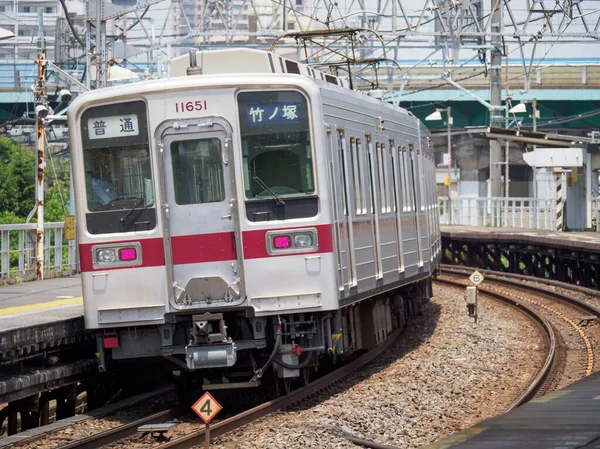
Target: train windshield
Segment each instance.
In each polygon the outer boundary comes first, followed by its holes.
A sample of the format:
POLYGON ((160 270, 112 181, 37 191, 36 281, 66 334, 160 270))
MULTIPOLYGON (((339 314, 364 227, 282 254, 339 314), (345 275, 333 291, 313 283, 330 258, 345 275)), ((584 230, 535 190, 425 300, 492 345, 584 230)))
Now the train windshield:
POLYGON ((81 116, 81 134, 82 138, 85 190, 85 201, 89 212, 86 217, 88 231, 93 234, 124 232, 153 229, 156 224, 152 175, 145 102, 141 101, 134 101, 100 106, 87 109, 81 116))
POLYGON ((245 194, 248 199, 261 199, 312 195, 315 191, 314 180, 314 169, 313 165, 307 100, 301 93, 293 91, 240 92, 237 97, 241 132, 245 194))
POLYGON ((139 146, 121 147, 90 150, 84 150, 84 164, 86 175, 86 183, 87 203, 89 211, 100 211, 126 209, 152 206, 154 202, 150 166, 150 158, 148 146, 139 146))

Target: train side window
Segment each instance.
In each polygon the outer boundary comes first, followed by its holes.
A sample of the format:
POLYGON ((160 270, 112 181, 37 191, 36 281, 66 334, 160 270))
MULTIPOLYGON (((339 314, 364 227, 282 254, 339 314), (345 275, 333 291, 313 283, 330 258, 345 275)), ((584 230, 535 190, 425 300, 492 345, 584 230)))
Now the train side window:
POLYGON ((391 168, 390 164, 392 163, 391 158, 391 150, 393 149, 393 145, 388 149, 384 144, 382 153, 383 161, 383 168, 384 172, 385 184, 387 192, 387 203, 386 201, 387 212, 395 212, 395 207, 392 195, 392 193, 394 186, 392 182, 391 168))
POLYGON ((409 178, 408 176, 410 192, 409 197, 411 206, 411 210, 416 210, 416 206, 415 195, 416 195, 415 184, 416 180, 414 176, 415 175, 414 164, 414 155, 415 157, 414 149, 414 145, 411 143, 409 143, 408 160, 408 166, 407 166, 409 173, 409 178))
POLYGON ((217 138, 177 141, 171 143, 171 152, 175 197, 176 204, 182 205, 221 202, 225 199, 225 193, 221 149, 221 141, 217 138))
POLYGON ((401 173, 400 173, 402 185, 403 201, 402 200, 403 207, 403 211, 410 211, 410 204, 408 200, 409 193, 408 186, 408 174, 406 165, 406 147, 402 146, 400 150, 399 156, 401 173))
POLYGON ((386 148, 384 143, 380 143, 378 151, 378 160, 379 170, 381 198, 380 200, 381 204, 381 213, 389 212, 389 194, 387 182, 387 173, 385 161, 385 154, 386 148))
POLYGON ((407 195, 407 206, 409 211, 413 211, 413 190, 412 167, 412 154, 409 147, 405 152, 405 167, 406 173, 407 195))
POLYGON ((347 190, 346 167, 346 161, 347 153, 345 145, 345 141, 343 135, 340 134, 338 139, 339 141, 339 149, 341 168, 342 184, 342 193, 343 211, 344 215, 348 216, 348 205, 347 190))
POLYGON ((401 207, 401 211, 405 211, 404 185, 404 178, 402 156, 402 147, 398 146, 395 154, 396 158, 396 162, 398 169, 397 189, 398 189, 400 197, 399 198, 399 202, 398 206, 401 207))
POLYGON ((391 158, 392 168, 391 172, 392 190, 393 211, 396 212, 401 209, 399 193, 401 193, 401 187, 398 181, 398 176, 397 161, 399 153, 392 151, 391 154, 391 158))
POLYGON ((362 215, 364 212, 364 199, 363 195, 364 187, 360 159, 360 140, 353 137, 350 138, 350 143, 352 155, 352 162, 354 181, 355 203, 355 207, 356 215, 362 215))
POLYGON ((358 167, 358 171, 361 185, 360 196, 362 207, 361 212, 363 215, 367 213, 366 186, 366 178, 364 162, 365 154, 364 156, 365 150, 361 151, 362 147, 362 143, 361 139, 356 139, 356 144, 358 167))

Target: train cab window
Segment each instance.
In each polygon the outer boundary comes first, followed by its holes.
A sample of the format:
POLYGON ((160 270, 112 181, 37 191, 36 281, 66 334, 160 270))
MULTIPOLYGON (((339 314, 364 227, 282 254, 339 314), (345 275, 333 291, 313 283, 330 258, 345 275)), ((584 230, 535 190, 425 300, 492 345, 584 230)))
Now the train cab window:
POLYGON ((171 151, 175 196, 176 203, 182 205, 217 202, 225 200, 225 192, 223 174, 223 165, 221 151, 221 144, 219 138, 209 138, 194 140, 176 141, 171 144, 171 151))
POLYGON ((253 91, 238 93, 237 98, 239 116, 246 210, 247 218, 251 221, 264 221, 311 217, 318 213, 318 199, 316 194, 313 153, 310 130, 309 105, 305 96, 296 91, 253 91))
POLYGON ((92 107, 83 112, 80 120, 81 128, 85 193, 88 211, 86 215, 87 229, 91 234, 116 233, 151 230, 156 226, 155 201, 145 104, 142 100, 92 107))
POLYGON ((112 148, 89 151, 84 151, 84 164, 86 176, 87 205, 90 212, 126 209, 134 205, 148 207, 153 205, 154 199, 150 169, 150 158, 148 148, 139 146, 112 148))
POLYGON ((280 197, 307 196, 315 193, 314 174, 307 100, 301 93, 292 91, 263 91, 259 92, 242 92, 237 95, 241 131, 244 181, 246 197, 250 200, 280 197))

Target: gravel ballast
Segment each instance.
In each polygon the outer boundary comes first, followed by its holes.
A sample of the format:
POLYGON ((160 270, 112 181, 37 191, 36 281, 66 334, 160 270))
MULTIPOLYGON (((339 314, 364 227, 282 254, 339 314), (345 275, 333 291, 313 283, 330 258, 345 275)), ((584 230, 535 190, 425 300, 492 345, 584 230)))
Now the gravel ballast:
POLYGON ((319 396, 290 410, 274 414, 213 440, 211 447, 224 449, 251 448, 357 448, 343 434, 404 448, 417 448, 502 412, 525 388, 537 371, 545 355, 545 348, 539 329, 522 314, 507 306, 490 300, 480 299, 479 319, 476 324, 468 317, 462 290, 436 285, 433 299, 425 308, 423 315, 414 319, 398 342, 388 352, 366 368, 319 396))

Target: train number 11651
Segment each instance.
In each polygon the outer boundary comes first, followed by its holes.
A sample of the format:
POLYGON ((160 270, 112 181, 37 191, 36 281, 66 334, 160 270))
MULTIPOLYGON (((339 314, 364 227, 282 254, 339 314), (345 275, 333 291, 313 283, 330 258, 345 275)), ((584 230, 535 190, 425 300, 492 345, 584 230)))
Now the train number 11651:
POLYGON ((197 101, 179 102, 175 102, 176 113, 183 112, 189 111, 187 112, 207 110, 207 100, 195 100, 197 101))

